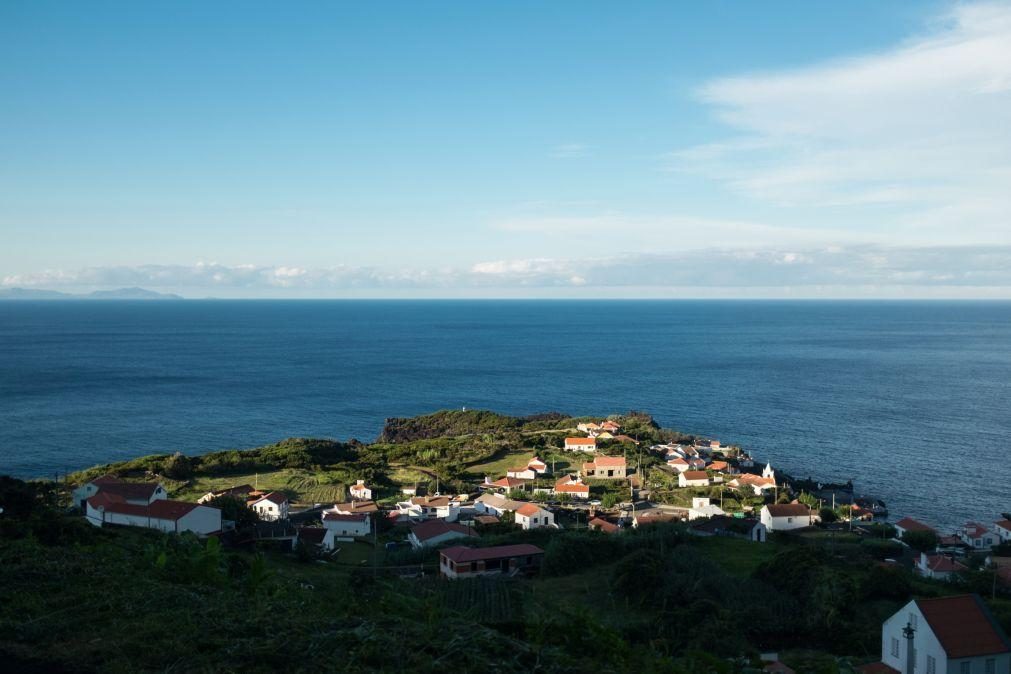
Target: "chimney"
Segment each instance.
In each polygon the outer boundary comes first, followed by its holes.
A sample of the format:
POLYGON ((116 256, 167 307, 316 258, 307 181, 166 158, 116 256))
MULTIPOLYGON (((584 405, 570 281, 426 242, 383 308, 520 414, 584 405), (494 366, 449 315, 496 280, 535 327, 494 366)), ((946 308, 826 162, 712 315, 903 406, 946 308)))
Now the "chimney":
POLYGON ((906 651, 906 658, 904 670, 904 674, 914 674, 915 670, 915 658, 914 639, 915 631, 909 621, 906 626, 902 631, 903 635, 907 642, 906 651))

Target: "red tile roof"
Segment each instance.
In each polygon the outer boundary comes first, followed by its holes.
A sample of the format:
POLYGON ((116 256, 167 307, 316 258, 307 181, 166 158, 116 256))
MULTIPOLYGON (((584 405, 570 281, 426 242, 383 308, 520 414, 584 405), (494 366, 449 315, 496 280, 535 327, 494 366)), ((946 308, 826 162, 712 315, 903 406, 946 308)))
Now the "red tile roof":
POLYGON ((538 506, 532 503, 527 503, 522 506, 516 510, 516 513, 529 517, 537 515, 542 510, 538 506))
POLYGON ((256 501, 257 502, 265 500, 269 501, 278 505, 288 502, 287 496, 282 492, 272 491, 256 501))
POLYGON ((584 438, 572 437, 564 439, 566 444, 575 445, 596 445, 596 439, 592 438, 584 438))
POLYGON ((769 512, 772 517, 784 517, 807 516, 811 515, 811 510, 807 505, 797 503, 793 504, 772 504, 764 506, 769 512))
POLYGON ((1011 520, 1003 519, 995 523, 997 527, 1002 528, 1008 531, 1011 531, 1011 520))
POLYGON ((452 532, 456 532, 464 535, 473 536, 475 535, 470 528, 459 524, 447 522, 441 519, 433 519, 417 524, 411 528, 411 533, 421 542, 425 541, 444 534, 452 532))
POLYGON ((95 508, 103 508, 106 512, 173 521, 178 520, 198 507, 211 507, 194 503, 169 500, 157 500, 149 505, 141 505, 128 503, 119 495, 100 493, 88 499, 88 503, 95 508))
POLYGON ((910 517, 905 517, 895 523, 896 526, 908 531, 927 531, 934 532, 935 530, 931 527, 910 517))
POLYGON ((325 511, 322 516, 323 521, 351 522, 364 523, 368 518, 368 513, 348 514, 344 514, 333 512, 325 511))
POLYGON ((934 634, 950 659, 999 654, 1011 652, 1011 643, 981 599, 976 595, 963 595, 931 599, 916 600, 916 604, 925 618, 934 634))
POLYGON ((967 567, 959 562, 949 557, 942 555, 927 555, 926 560, 926 567, 932 571, 944 573, 967 571, 967 567))
POLYGON ((626 467, 626 459, 622 456, 598 456, 593 463, 598 467, 626 467))
POLYGON ((682 473, 686 481, 687 480, 701 480, 708 479, 708 474, 704 471, 686 471, 682 473))
POLYGON ((456 563, 536 555, 540 555, 545 552, 536 546, 529 544, 515 544, 513 545, 495 546, 483 548, 470 548, 462 546, 455 546, 441 550, 441 554, 456 563))
POLYGON ((99 486, 99 492, 102 492, 119 495, 128 500, 149 500, 160 485, 156 483, 135 483, 122 481, 110 476, 103 476, 92 481, 92 484, 99 486))
POLYGON ((616 524, 601 518, 592 518, 588 524, 588 528, 593 529, 597 529, 606 533, 615 533, 620 529, 616 524))
POLYGON ((881 662, 871 663, 859 666, 856 670, 861 674, 901 674, 899 671, 881 662))
POLYGON ((490 483, 493 486, 508 488, 519 487, 527 484, 530 480, 512 477, 505 477, 490 483))

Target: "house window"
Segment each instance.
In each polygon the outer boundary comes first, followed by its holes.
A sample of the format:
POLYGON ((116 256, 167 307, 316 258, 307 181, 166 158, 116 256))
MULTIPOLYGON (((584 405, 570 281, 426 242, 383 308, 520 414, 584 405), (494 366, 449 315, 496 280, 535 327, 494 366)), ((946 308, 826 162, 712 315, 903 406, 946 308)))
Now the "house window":
POLYGON ((891 642, 891 653, 892 657, 899 658, 899 641, 896 637, 892 637, 891 642))
POLYGON ((932 656, 928 655, 926 661, 927 659, 927 665, 926 670, 927 674, 936 674, 936 659, 932 656))
POLYGON ((960 664, 960 674, 971 674, 971 662, 966 661, 961 663, 960 664))
POLYGON ((985 674, 996 674, 996 663, 995 659, 990 658, 985 661, 985 674))
POLYGON ((788 523, 792 523, 793 522, 793 518, 792 517, 788 517, 787 520, 788 523))
POLYGON ((917 618, 916 614, 911 612, 909 615, 908 621, 911 626, 914 630, 918 628, 917 618))

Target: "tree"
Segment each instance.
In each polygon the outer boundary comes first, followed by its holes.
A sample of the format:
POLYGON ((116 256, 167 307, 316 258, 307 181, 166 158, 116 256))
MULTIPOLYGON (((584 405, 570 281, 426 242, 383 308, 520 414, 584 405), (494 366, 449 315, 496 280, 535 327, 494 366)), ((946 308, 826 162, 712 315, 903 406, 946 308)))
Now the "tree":
POLYGON ((618 505, 621 501, 621 496, 618 494, 613 492, 609 492, 604 494, 601 500, 601 506, 605 509, 611 509, 618 505))
POLYGON ((937 546, 938 542, 938 536, 932 531, 906 531, 902 537, 902 541, 915 550, 922 552, 934 550, 937 546))
POLYGON ((259 521, 259 517, 254 510, 248 507, 243 499, 234 496, 224 495, 216 498, 207 503, 208 506, 219 508, 223 520, 231 520, 235 522, 237 529, 255 525, 259 521))
POLYGON ((835 511, 828 507, 822 507, 819 512, 820 519, 823 524, 826 524, 834 522, 838 520, 838 517, 835 511))

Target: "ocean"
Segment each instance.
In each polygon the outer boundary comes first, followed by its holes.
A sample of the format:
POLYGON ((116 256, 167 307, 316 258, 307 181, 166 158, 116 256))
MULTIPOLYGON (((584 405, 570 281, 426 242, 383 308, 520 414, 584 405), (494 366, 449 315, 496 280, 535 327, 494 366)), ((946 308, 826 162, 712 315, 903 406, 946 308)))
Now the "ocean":
POLYGON ((989 523, 1011 506, 1011 302, 682 301, 187 301, 0 301, 0 472, 23 477, 44 476, 144 454, 180 451, 188 454, 256 446, 292 436, 374 439, 388 416, 410 416, 447 408, 480 408, 520 415, 549 411, 583 415, 645 410, 664 425, 742 445, 760 459, 795 476, 856 483, 858 493, 884 498, 895 518, 908 514, 950 528, 971 519, 989 523))

